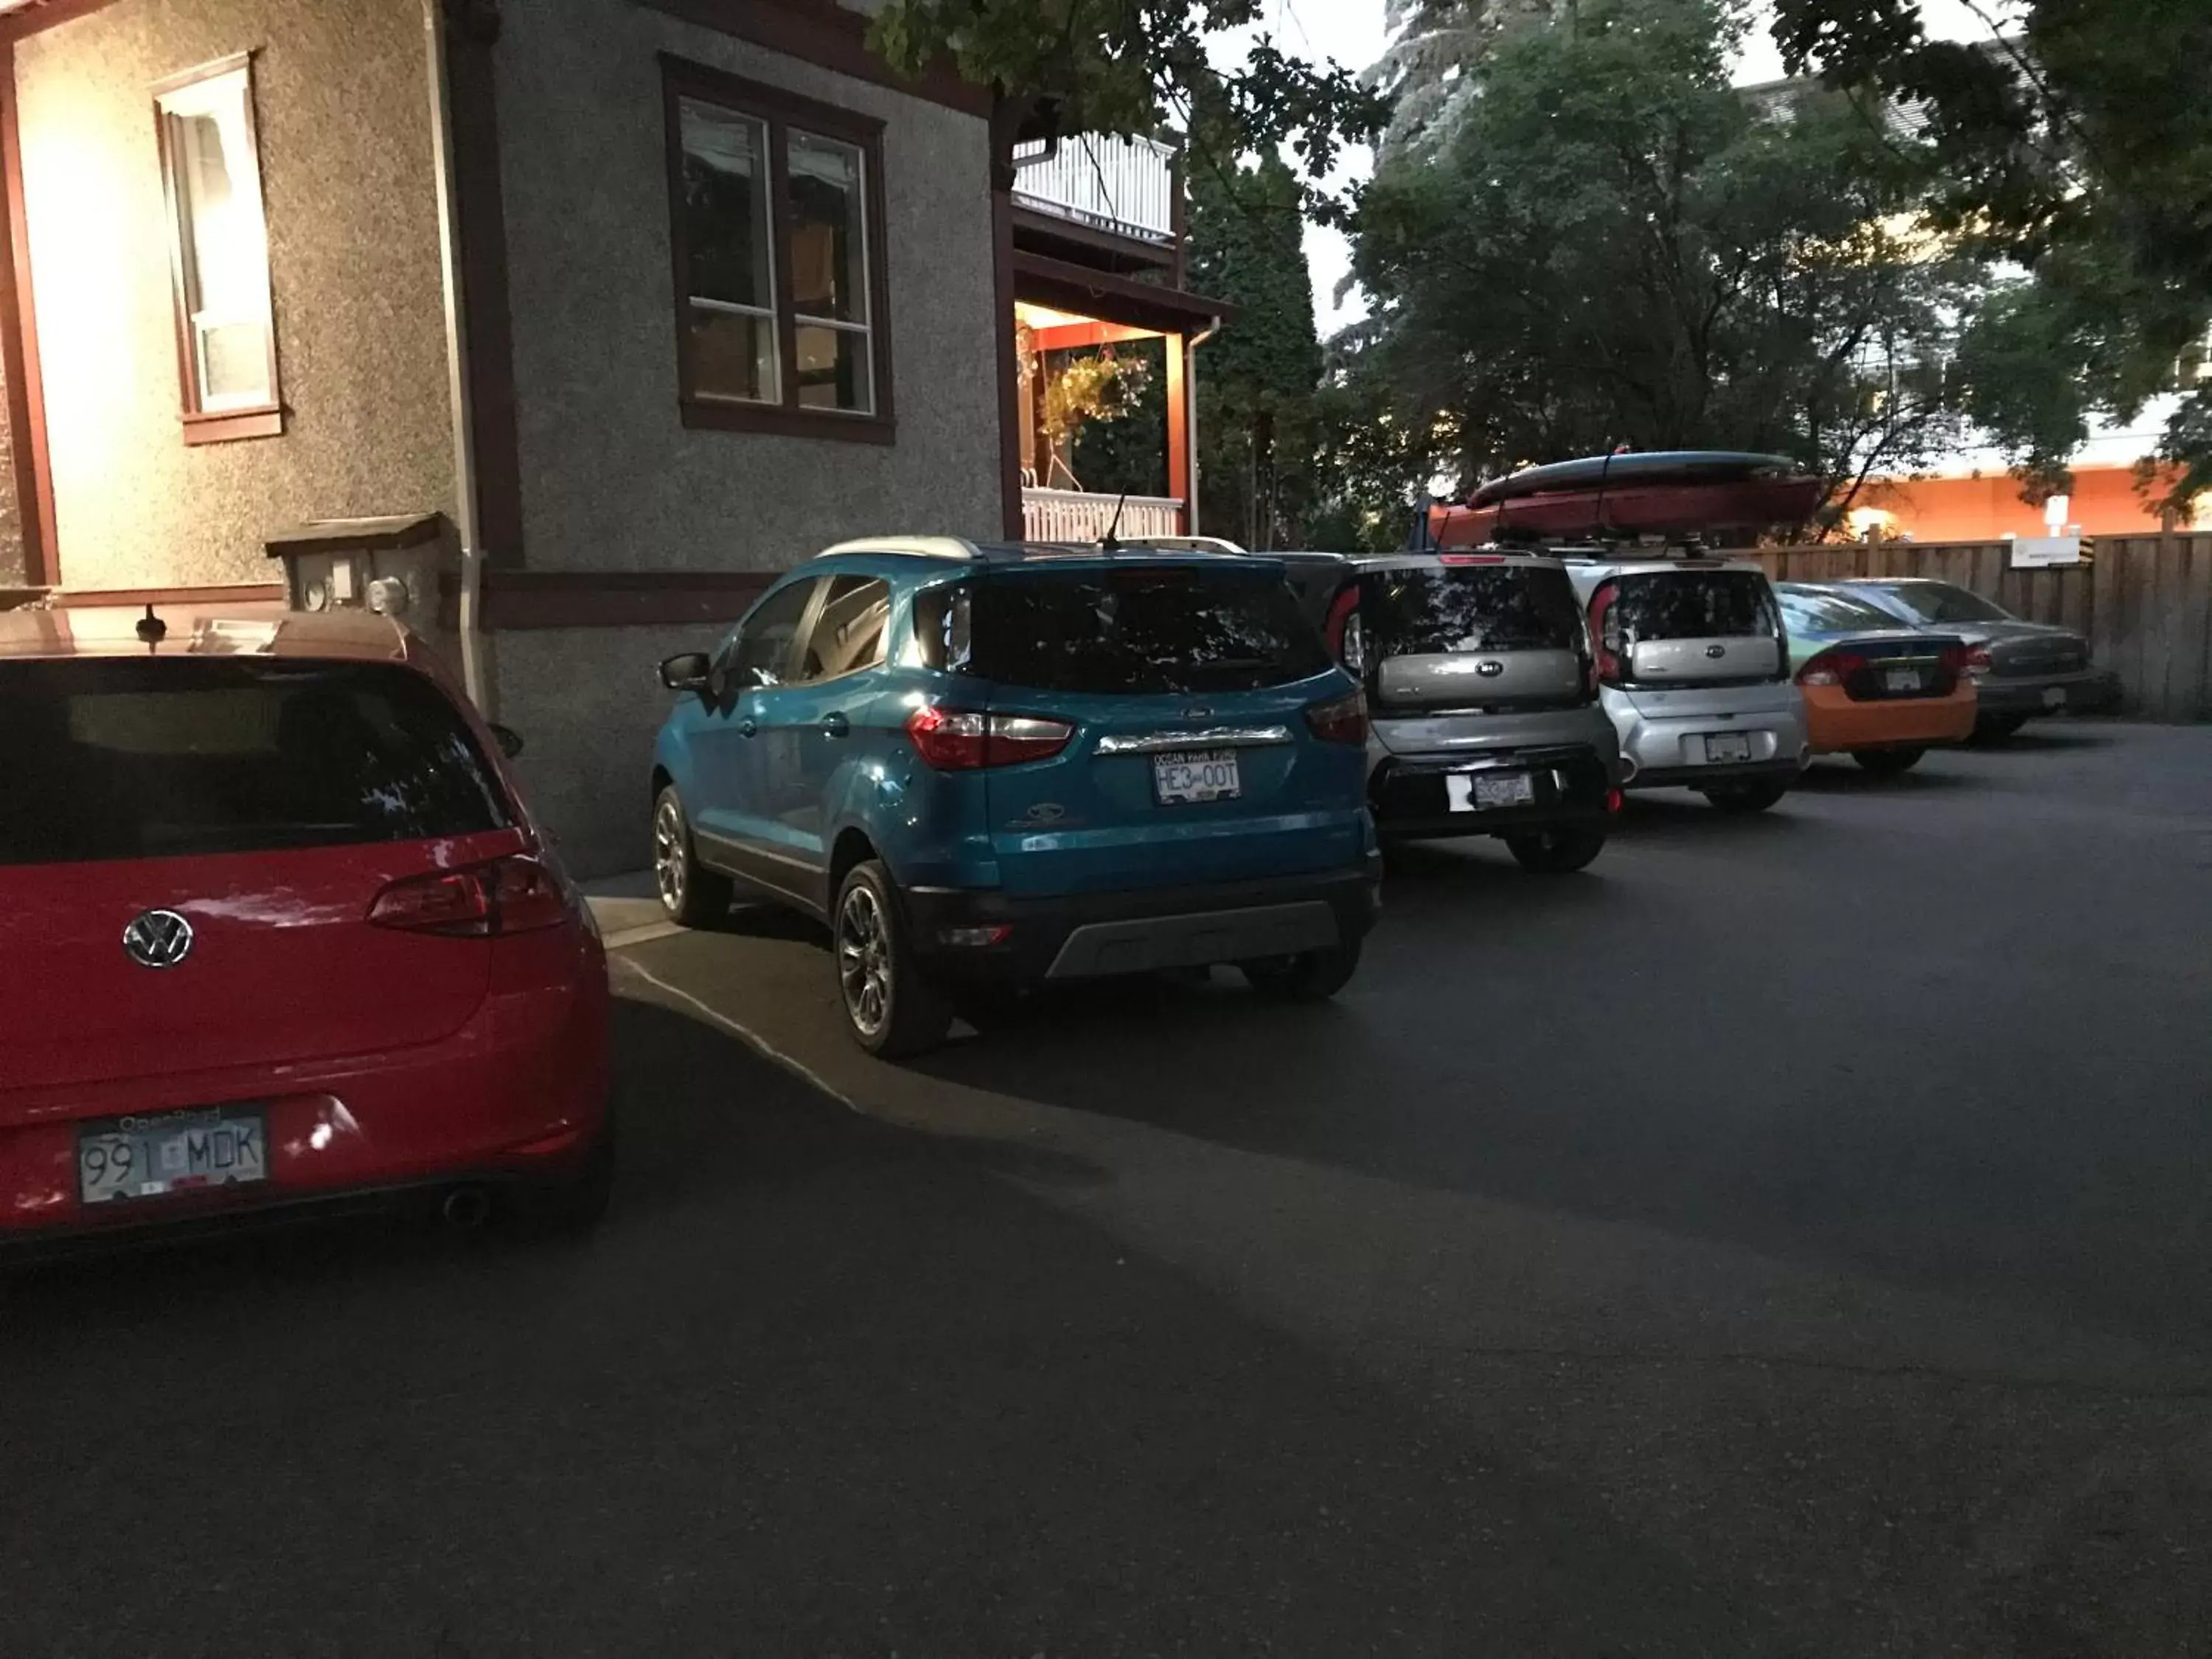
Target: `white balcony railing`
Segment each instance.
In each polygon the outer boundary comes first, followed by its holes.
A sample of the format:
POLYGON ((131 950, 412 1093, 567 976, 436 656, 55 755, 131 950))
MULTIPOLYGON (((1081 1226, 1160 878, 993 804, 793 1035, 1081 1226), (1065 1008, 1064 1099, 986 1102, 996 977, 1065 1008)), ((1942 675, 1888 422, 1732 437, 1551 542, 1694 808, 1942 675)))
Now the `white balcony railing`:
POLYGON ((1155 141, 1085 134, 1061 140, 1054 155, 1042 141, 1017 147, 1015 198, 1019 205, 1151 242, 1172 243, 1175 235, 1172 148, 1155 141))
POLYGON ((1085 544, 1097 542, 1115 522, 1117 502, 1121 505, 1116 535, 1125 538, 1180 534, 1182 501, 1170 498, 1153 498, 1026 487, 1023 489, 1024 537, 1029 541, 1085 544))

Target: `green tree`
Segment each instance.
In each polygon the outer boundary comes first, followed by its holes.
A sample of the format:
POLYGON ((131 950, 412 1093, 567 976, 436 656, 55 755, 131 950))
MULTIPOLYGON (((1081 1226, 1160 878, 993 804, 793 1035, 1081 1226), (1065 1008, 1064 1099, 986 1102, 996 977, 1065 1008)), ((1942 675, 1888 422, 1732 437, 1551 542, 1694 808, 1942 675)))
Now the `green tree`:
POLYGON ((873 46, 896 68, 915 74, 933 63, 948 60, 968 82, 993 89, 994 161, 1001 184, 1011 182, 1012 146, 1022 139, 1085 131, 1150 136, 1172 125, 1225 134, 1231 147, 1218 159, 1243 153, 1273 155, 1286 144, 1299 158, 1310 204, 1325 214, 1339 209, 1317 184, 1334 168, 1343 143, 1379 130, 1387 109, 1383 100, 1340 65, 1314 66, 1285 53, 1263 34, 1238 66, 1218 69, 1208 52, 1207 36, 1220 31, 1262 23, 1265 0, 887 0, 871 27, 873 46))
POLYGON ((1557 27, 1510 32, 1489 46, 1456 117, 1426 144, 1389 151, 1359 212, 1353 267, 1375 309, 1352 340, 1348 392, 1379 398, 1395 416, 1400 476, 1427 467, 1462 486, 1524 462, 1632 447, 1740 447, 1785 453, 1823 473, 1838 513, 1871 472, 1907 471, 1957 440, 1959 394, 1948 373, 1957 321, 1979 293, 1978 269, 1920 224, 1921 185, 1842 96, 1814 90, 1774 108, 1755 105, 1728 83, 1740 21, 1717 0, 1585 0, 1557 27))
POLYGON ((1298 542, 1299 513, 1307 497, 1314 431, 1314 396, 1322 366, 1297 179, 1285 163, 1271 155, 1256 165, 1234 171, 1202 165, 1194 170, 1190 187, 1188 280, 1194 289, 1237 306, 1240 313, 1195 357, 1199 411, 1200 524, 1256 548, 1279 548, 1298 542))
POLYGON ((2212 7, 2203 0, 2027 0, 2011 33, 1965 43, 1928 40, 1917 0, 1777 0, 1775 35, 1791 69, 1816 68, 1865 107, 1910 111, 1915 118, 1897 141, 1899 158, 1925 179, 1941 221, 2027 273, 1996 296, 1969 332, 1960 367, 1974 419, 2007 447, 2033 495, 2065 486, 2066 461, 2097 417, 2131 422, 2160 392, 2186 393, 2166 426, 2160 452, 2179 471, 2165 504, 2179 512, 2212 484, 2212 381, 2176 371, 2212 331, 2212 7))

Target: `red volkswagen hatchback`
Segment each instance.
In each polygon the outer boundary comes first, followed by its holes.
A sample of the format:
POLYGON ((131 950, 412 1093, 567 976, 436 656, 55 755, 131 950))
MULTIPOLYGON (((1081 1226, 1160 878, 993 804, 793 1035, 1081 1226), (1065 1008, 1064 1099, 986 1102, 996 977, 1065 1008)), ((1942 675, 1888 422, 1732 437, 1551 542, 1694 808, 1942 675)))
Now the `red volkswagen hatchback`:
POLYGON ((503 1198, 552 1222, 586 1225, 605 1207, 613 1159, 607 1114, 609 996, 604 951, 586 907, 517 797, 494 738, 414 637, 392 623, 362 615, 201 625, 186 638, 82 637, 62 612, 0 615, 0 1243, 410 1194, 442 1200, 449 1218, 475 1219, 503 1198))

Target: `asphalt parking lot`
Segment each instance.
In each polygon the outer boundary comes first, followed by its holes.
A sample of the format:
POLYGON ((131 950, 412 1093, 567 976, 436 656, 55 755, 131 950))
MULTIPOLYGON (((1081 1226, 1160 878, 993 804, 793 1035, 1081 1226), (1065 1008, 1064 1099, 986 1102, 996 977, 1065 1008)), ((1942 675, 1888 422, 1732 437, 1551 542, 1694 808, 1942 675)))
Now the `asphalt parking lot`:
POLYGON ((1133 985, 1055 1001, 902 1071, 865 1059, 840 1030, 827 958, 805 926, 746 911, 723 933, 617 933, 621 1183, 605 1230, 572 1246, 362 1224, 32 1269, 0 1280, 0 1655, 1374 1654, 2200 1656, 2212 1650, 2212 730, 2081 723, 2034 728, 2010 748, 1941 754, 1890 783, 1825 763, 1772 814, 1733 818, 1676 793, 1634 799, 1617 840, 1584 877, 1531 878, 1489 842, 1400 857, 1362 975, 1328 1008, 1271 1007, 1233 985, 1133 985))

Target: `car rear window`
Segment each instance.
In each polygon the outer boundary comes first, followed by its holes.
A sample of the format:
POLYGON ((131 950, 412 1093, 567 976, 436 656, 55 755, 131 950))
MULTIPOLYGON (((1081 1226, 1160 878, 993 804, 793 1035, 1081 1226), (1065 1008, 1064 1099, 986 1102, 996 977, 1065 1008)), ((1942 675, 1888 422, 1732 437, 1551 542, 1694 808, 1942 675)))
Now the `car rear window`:
POLYGON ((1839 633, 1900 629, 1899 619, 1862 600, 1832 592, 1804 589, 1782 589, 1778 593, 1789 631, 1798 634, 1839 633))
POLYGON ((1210 568, 1181 565, 1092 566, 1085 568, 1010 568, 930 590, 917 599, 915 632, 923 659, 927 665, 1012 686, 1089 694, 1157 694, 1252 690, 1293 683, 1324 672, 1331 665, 1321 639, 1279 575, 1266 570, 1210 568))
POLYGON ((1624 575, 1613 581, 1613 598, 1605 614, 1608 634, 1617 626, 1622 637, 1632 642, 1774 635, 1780 625, 1768 582, 1754 572, 1674 570, 1624 575))
POLYGON ((511 816, 497 779, 455 708, 429 679, 397 665, 219 658, 0 661, 0 866, 236 853, 465 835, 507 826, 511 816))
POLYGON ((1371 571, 1360 577, 1362 648, 1370 665, 1395 656, 1579 648, 1582 617, 1565 571, 1547 566, 1510 565, 1468 568, 1405 568, 1371 571))
POLYGON ((2013 620, 2011 613, 1977 593, 1947 583, 1915 582, 1881 586, 1881 592, 1925 624, 1954 624, 2013 620))

